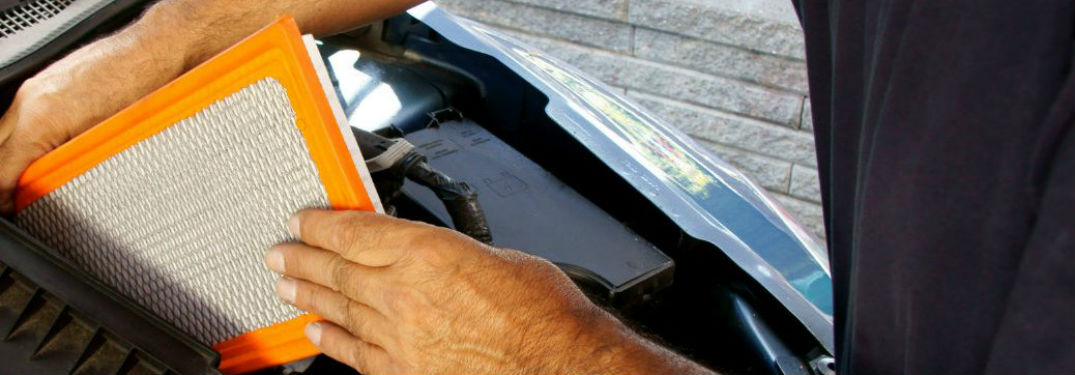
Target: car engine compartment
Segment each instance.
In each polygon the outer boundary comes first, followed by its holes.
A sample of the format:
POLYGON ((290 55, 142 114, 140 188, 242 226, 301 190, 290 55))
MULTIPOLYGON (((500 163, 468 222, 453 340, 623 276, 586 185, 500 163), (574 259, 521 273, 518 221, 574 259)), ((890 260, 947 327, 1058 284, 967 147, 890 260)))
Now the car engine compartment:
MULTIPOLYGON (((396 168, 370 169, 388 214, 478 234, 464 227, 478 205, 452 206, 444 196, 476 198, 489 238, 491 244, 535 254, 555 263, 596 302, 648 337, 718 371, 774 374, 831 373, 831 356, 786 308, 713 244, 691 236, 667 214, 547 114, 548 96, 492 58, 454 44, 412 16, 404 15, 321 40, 320 48, 349 122, 359 139, 368 138, 362 151, 369 161, 403 139, 439 174, 430 179, 446 183, 465 183, 442 192, 396 168)), ((11 255, 0 256, 0 336, 0 352, 23 364, 24 372, 135 373, 203 372, 211 369, 214 353, 146 313, 92 280, 81 278, 60 259, 52 259, 45 248, 4 221, 0 241, 0 254, 30 253, 16 264, 11 255), (75 273, 67 282, 39 281, 37 275, 75 273), (26 267, 29 263, 53 264, 52 269, 26 267), (68 291, 82 284, 92 285, 79 294, 68 291), (87 332, 63 336, 72 326, 87 332), (136 326, 148 322, 142 333, 125 325, 136 326), (65 300, 84 300, 67 307, 65 300), (190 366, 178 369, 185 357, 190 366)), ((353 371, 323 355, 262 373, 345 373, 353 371)), ((5 108, 18 85, 33 69, 0 73, 0 108, 5 108)), ((136 12, 128 9, 84 34, 93 36, 116 27, 136 12)))

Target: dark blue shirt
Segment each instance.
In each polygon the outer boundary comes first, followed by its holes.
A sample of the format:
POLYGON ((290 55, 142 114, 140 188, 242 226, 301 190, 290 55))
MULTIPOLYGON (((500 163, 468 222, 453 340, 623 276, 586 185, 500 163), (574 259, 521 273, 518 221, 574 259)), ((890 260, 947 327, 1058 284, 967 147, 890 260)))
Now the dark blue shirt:
POLYGON ((1075 131, 1075 78, 1072 74, 1075 6, 1072 0, 1040 1, 857 1, 799 0, 798 9, 805 30, 810 89, 834 286, 838 368, 843 373, 1075 373, 1075 131))

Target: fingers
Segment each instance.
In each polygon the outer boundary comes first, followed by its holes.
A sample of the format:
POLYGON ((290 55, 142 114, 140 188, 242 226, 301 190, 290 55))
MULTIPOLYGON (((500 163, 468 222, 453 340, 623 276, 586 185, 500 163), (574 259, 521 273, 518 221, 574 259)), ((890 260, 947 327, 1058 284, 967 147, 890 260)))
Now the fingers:
MULTIPOLYGON (((8 138, 15 128, 15 119, 18 117, 14 110, 9 109, 9 110, 0 115, 0 145, 2 145, 8 138)), ((13 108, 20 104, 17 99, 16 101, 12 102, 9 108, 13 108)))
POLYGON ((14 195, 19 179, 27 167, 35 160, 65 141, 49 130, 51 121, 63 115, 52 113, 50 117, 41 116, 41 112, 35 109, 40 106, 27 105, 24 99, 25 82, 14 100, 0 119, 0 214, 11 214, 14 210, 14 195))
POLYGON ((309 340, 326 355, 354 368, 362 373, 383 373, 392 372, 391 360, 386 351, 379 347, 352 336, 346 329, 329 322, 317 322, 307 325, 305 332, 309 340))
POLYGON ((346 259, 366 266, 377 267, 387 266, 396 263, 405 253, 409 244, 408 235, 418 225, 410 222, 374 213, 358 211, 311 210, 298 211, 288 222, 289 231, 309 245, 338 253, 346 259))
POLYGON ((267 252, 266 263, 270 269, 286 276, 315 283, 333 291, 338 291, 350 298, 381 311, 386 311, 385 290, 386 286, 382 284, 384 269, 368 267, 351 262, 332 252, 296 243, 288 243, 275 246, 267 252))
POLYGON ((344 259, 337 253, 297 243, 286 243, 272 246, 266 253, 266 264, 272 270, 278 273, 292 277, 311 281, 336 290, 341 290, 340 276, 351 271, 364 273, 373 271, 373 269, 356 264, 344 259))
POLYGON ((296 307, 320 316, 346 329, 353 335, 364 341, 378 345, 385 345, 392 337, 393 327, 383 315, 370 307, 346 297, 345 295, 319 285, 296 279, 284 278, 277 283, 277 292, 280 297, 296 307))
POLYGON ((14 210, 14 194, 20 177, 28 166, 45 152, 42 148, 15 138, 21 135, 16 133, 0 144, 0 214, 11 214, 14 210))

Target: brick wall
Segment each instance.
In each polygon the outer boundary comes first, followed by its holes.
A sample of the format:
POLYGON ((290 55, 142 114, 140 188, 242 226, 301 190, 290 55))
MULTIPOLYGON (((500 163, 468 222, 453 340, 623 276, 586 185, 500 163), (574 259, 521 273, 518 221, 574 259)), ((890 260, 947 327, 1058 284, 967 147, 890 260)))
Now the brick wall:
POLYGON ((456 14, 485 23, 565 61, 622 90, 630 98, 652 110, 752 178, 817 235, 824 236, 807 87, 802 34, 789 0, 440 0, 435 2, 456 14))

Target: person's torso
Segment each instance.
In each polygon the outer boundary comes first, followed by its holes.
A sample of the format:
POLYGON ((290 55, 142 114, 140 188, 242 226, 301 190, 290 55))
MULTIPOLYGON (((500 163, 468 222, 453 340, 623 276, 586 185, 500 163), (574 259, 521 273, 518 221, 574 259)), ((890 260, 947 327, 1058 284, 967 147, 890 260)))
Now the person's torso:
POLYGON ((1027 243, 1031 241, 1058 148, 1071 127, 1071 89, 1073 3, 1067 0, 1048 4, 1002 1, 918 2, 804 1, 799 5, 806 33, 811 92, 836 299, 838 361, 845 372, 976 372, 1008 368, 996 362, 1007 355, 996 346, 1010 334, 1013 314, 1011 296, 1026 286, 1027 243))

